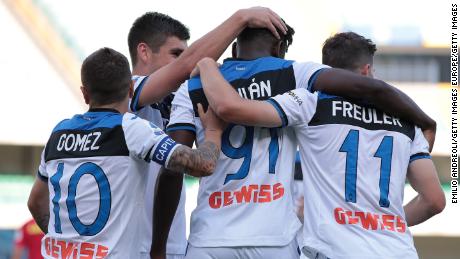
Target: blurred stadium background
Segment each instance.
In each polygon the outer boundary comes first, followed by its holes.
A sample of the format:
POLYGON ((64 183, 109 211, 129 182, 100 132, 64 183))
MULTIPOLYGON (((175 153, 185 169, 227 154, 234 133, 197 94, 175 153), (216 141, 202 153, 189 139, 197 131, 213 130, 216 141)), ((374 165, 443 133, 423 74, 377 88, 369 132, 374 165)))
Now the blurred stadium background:
MULTIPOLYGON (((265 1, 233 0, 225 5, 220 1, 136 1, 82 0, 78 1, 38 0, 0 0, 0 22, 3 36, 0 42, 0 70, 2 74, 0 110, 2 122, 0 128, 0 259, 9 258, 14 231, 31 217, 26 206, 27 199, 37 168, 41 151, 52 129, 57 122, 76 113, 83 113, 86 109, 79 92, 79 71, 81 62, 86 55, 103 46, 112 47, 128 55, 127 33, 134 19, 147 11, 157 11, 165 13, 181 21, 191 29, 192 42, 216 26, 238 9, 258 5, 270 7, 281 15, 296 31, 293 45, 290 49, 287 58, 302 61, 310 60, 320 62, 322 42, 331 35, 340 31, 354 31, 372 39, 378 46, 375 62, 376 76, 393 84, 408 94, 430 115, 438 121, 438 133, 433 155, 446 195, 450 193, 449 113, 450 73, 449 51, 450 2, 392 1, 343 1, 337 0, 315 1, 265 1)), ((448 204, 444 212, 419 226, 411 228, 421 258, 460 258, 460 206, 451 205, 448 195, 448 204)), ((186 208, 188 216, 195 205, 198 183, 196 179, 187 178, 187 203, 186 208)), ((416 195, 409 186, 404 194, 407 201, 416 195)))

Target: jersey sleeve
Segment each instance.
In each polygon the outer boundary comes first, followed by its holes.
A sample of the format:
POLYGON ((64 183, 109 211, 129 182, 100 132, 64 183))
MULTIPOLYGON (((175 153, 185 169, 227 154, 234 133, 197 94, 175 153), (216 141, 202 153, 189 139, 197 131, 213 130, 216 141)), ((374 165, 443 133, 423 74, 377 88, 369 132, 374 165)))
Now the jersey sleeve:
POLYGON ((419 159, 431 159, 431 157, 429 151, 429 145, 423 134, 423 133, 419 127, 416 127, 415 131, 415 135, 414 139, 411 144, 411 151, 410 162, 412 162, 419 159))
POLYGON ((285 93, 281 95, 278 95, 267 100, 271 104, 272 104, 277 111, 282 121, 282 126, 294 126, 306 123, 308 123, 316 112, 317 99, 317 93, 310 93, 306 88, 300 88, 285 93))
POLYGON ((305 88, 314 93, 313 86, 319 74, 323 71, 329 68, 329 66, 313 62, 294 62, 293 65, 294 74, 296 81, 296 88, 305 88))
POLYGON ((186 81, 178 90, 172 102, 170 120, 166 130, 169 133, 178 130, 186 130, 191 132, 196 133, 195 118, 192 101, 191 100, 188 93, 188 85, 186 81))
POLYGON ((180 144, 178 144, 166 134, 156 125, 133 114, 127 113, 123 116, 122 125, 127 146, 131 156, 136 158, 145 160, 147 162, 153 161, 163 166, 167 167, 171 155, 180 144))
POLYGON ((41 180, 45 182, 48 182, 48 179, 49 177, 46 171, 45 161, 44 156, 46 148, 47 147, 45 147, 42 152, 41 155, 40 163, 39 167, 37 171, 37 177, 41 180))
POLYGON ((148 79, 148 76, 134 76, 133 75, 132 80, 134 84, 134 92, 133 96, 130 100, 130 105, 129 105, 131 113, 132 112, 136 112, 142 109, 143 107, 138 105, 140 104, 137 102, 139 101, 139 97, 144 85, 148 79))

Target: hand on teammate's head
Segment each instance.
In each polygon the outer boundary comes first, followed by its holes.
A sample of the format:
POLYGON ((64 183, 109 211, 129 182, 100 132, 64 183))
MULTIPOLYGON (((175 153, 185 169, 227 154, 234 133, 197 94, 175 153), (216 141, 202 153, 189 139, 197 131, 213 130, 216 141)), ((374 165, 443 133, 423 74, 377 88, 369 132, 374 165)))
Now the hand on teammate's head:
POLYGON ((221 66, 221 64, 220 64, 212 59, 213 58, 205 57, 198 62, 195 67, 192 71, 190 75, 190 78, 192 78, 196 76, 200 75, 201 68, 204 66, 213 65, 215 65, 217 68, 221 66))
POLYGON ((205 130, 206 131, 223 132, 227 126, 227 122, 226 122, 217 116, 210 106, 207 107, 207 111, 205 112, 203 107, 201 103, 197 104, 198 108, 198 111, 200 119, 205 130))
POLYGON ((279 31, 284 34, 288 31, 287 27, 279 15, 270 9, 265 7, 251 7, 253 8, 243 9, 238 12, 242 13, 243 17, 247 23, 247 26, 251 28, 265 28, 270 30, 277 39, 280 39, 279 31))

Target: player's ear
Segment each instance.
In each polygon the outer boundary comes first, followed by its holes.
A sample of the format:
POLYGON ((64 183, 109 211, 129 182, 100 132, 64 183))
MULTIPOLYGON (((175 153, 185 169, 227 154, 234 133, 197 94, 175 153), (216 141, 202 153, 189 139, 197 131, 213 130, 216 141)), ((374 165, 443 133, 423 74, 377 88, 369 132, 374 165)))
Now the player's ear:
POLYGON ((285 54, 285 49, 284 45, 285 45, 282 41, 278 41, 274 44, 273 45, 271 51, 271 55, 274 57, 280 58, 284 58, 285 54))
POLYGON ((81 86, 80 89, 81 91, 86 104, 88 104, 89 106, 90 102, 90 94, 86 87, 85 86, 81 86))
POLYGON ((370 64, 366 64, 362 66, 361 66, 359 70, 360 74, 367 77, 372 77, 372 66, 370 64))
POLYGON ((234 42, 232 45, 232 56, 233 58, 237 58, 237 42, 234 42))
POLYGON ((142 42, 137 45, 137 59, 140 60, 138 59, 142 60, 143 63, 147 63, 149 59, 149 48, 146 43, 142 42))

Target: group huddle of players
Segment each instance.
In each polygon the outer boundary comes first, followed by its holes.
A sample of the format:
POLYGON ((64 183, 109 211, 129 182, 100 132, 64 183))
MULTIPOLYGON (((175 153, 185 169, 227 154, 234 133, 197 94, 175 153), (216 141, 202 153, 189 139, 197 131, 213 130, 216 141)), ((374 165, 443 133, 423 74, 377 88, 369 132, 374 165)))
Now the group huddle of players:
POLYGON ((445 200, 430 153, 435 138, 436 124, 405 94, 380 80, 373 79, 373 58, 376 48, 372 41, 352 32, 339 33, 326 40, 322 52, 323 64, 285 60, 285 55, 293 41, 294 30, 269 8, 256 7, 237 11, 220 25, 188 47, 189 31, 182 23, 164 14, 148 12, 135 20, 128 35, 132 72, 126 57, 111 48, 99 49, 85 59, 81 67, 82 94, 90 110, 58 123, 46 144, 28 205, 37 223, 46 234, 42 241, 42 255, 46 258, 168 258, 205 259, 220 258, 275 259, 306 258, 418 258, 408 227, 422 222, 443 210, 445 200), (185 193, 183 173, 200 178, 197 206, 191 215, 188 241, 185 235, 185 193), (297 150, 300 154, 303 176, 303 223, 297 217, 293 195, 294 167, 297 150), (404 186, 406 179, 419 194, 403 207, 404 186), (236 37, 231 56, 220 65, 215 62, 236 37))

